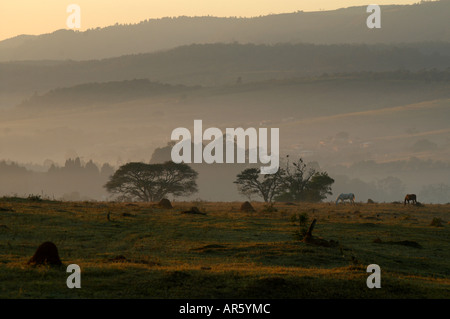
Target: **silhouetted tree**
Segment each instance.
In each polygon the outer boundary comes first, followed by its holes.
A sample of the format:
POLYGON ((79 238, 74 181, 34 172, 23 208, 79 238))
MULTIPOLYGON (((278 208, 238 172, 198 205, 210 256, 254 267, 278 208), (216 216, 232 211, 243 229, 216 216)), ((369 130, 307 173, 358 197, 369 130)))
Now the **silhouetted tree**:
POLYGON ((198 191, 196 181, 198 173, 186 164, 182 163, 165 162, 164 164, 149 164, 137 162, 132 162, 124 165, 119 168, 110 179, 105 187, 110 193, 119 194, 124 197, 132 200, 149 201, 158 201, 170 194, 177 196, 189 195, 198 191))
POLYGON ((282 191, 284 170, 279 169, 277 173, 273 174, 260 174, 260 169, 256 168, 250 168, 246 169, 237 175, 237 179, 233 182, 238 185, 239 192, 247 197, 252 194, 256 194, 262 197, 265 202, 272 202, 273 198, 277 195, 282 191))
POLYGON ((283 192, 277 196, 276 200, 281 201, 301 201, 305 200, 305 192, 310 181, 312 177, 316 174, 316 170, 312 167, 308 167, 301 157, 298 161, 291 164, 287 161, 285 173, 286 173, 283 179, 283 192))
POLYGON ((101 168, 100 171, 101 177, 109 179, 114 173, 114 169, 110 164, 106 163, 104 163, 101 168))
POLYGON ((94 164, 92 160, 88 161, 85 166, 85 171, 87 174, 98 175, 100 174, 100 171, 95 163, 94 164))
POLYGON ((328 197, 328 195, 332 195, 331 189, 331 185, 334 183, 334 179, 329 176, 327 172, 318 172, 313 175, 305 190, 305 196, 303 196, 303 200, 310 202, 319 202, 328 197))
POLYGON ((285 171, 285 175, 283 178, 283 190, 275 199, 278 201, 298 201, 319 202, 327 197, 327 195, 331 195, 331 185, 335 181, 325 172, 319 172, 318 165, 308 165, 300 158, 299 160, 290 164, 288 160, 285 171))

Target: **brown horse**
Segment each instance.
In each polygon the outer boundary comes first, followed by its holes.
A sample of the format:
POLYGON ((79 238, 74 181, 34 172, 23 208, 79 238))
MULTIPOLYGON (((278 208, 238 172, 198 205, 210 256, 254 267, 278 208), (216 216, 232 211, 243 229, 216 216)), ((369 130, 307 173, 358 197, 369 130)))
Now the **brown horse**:
POLYGON ((407 194, 405 197, 404 201, 404 205, 406 205, 406 202, 410 203, 411 200, 413 204, 417 204, 417 198, 415 194, 407 194))

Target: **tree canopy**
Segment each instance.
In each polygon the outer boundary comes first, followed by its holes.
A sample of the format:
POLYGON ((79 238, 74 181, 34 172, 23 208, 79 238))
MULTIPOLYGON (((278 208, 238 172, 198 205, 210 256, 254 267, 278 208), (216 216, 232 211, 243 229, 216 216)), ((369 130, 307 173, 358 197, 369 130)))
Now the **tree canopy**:
POLYGON ((321 201, 331 194, 331 186, 335 180, 328 176, 327 172, 321 172, 316 168, 309 166, 300 158, 298 161, 291 164, 287 163, 286 168, 280 168, 276 174, 271 174, 261 175, 259 169, 255 168, 248 168, 238 174, 234 183, 238 184, 238 189, 241 194, 248 196, 255 194, 263 198, 264 202, 281 201, 294 201, 298 202, 302 201, 317 202, 321 201))
POLYGON ((158 201, 168 195, 179 196, 185 196, 194 193, 198 191, 196 181, 198 173, 186 164, 182 163, 178 164, 169 161, 162 164, 148 164, 140 162, 134 162, 128 163, 120 167, 113 175, 105 186, 108 192, 119 195, 121 199, 144 201, 158 201))
POLYGON ((239 192, 245 195, 249 196, 253 194, 258 194, 263 198, 265 202, 272 202, 273 198, 277 195, 282 191, 283 179, 283 170, 279 169, 277 173, 273 174, 267 174, 261 175, 260 168, 250 168, 246 169, 237 175, 237 179, 233 182, 238 185, 239 192))

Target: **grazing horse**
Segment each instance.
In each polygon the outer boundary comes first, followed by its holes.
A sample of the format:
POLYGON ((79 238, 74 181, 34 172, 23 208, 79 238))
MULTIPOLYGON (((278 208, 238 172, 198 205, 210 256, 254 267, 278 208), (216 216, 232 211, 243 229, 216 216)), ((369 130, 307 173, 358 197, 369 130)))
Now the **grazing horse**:
POLYGON ((346 200, 350 200, 354 205, 355 195, 353 193, 349 193, 347 194, 341 193, 337 198, 335 204, 337 205, 340 199, 343 203, 346 200))
POLYGON ((406 205, 406 202, 410 203, 411 200, 413 204, 417 204, 417 198, 415 194, 407 194, 405 197, 404 201, 404 205, 406 205))

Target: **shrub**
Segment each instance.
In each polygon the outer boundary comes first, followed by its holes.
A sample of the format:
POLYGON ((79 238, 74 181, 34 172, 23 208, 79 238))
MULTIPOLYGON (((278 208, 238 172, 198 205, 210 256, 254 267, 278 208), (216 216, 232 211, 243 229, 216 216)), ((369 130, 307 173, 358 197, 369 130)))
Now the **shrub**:
POLYGON ((28 197, 28 200, 33 201, 42 201, 42 199, 40 195, 34 195, 30 194, 28 197))
POLYGON ((298 221, 299 230, 294 231, 294 237, 297 239, 302 240, 305 235, 306 235, 308 228, 308 224, 309 218, 308 214, 305 212, 303 213, 295 214, 291 216, 291 220, 295 225, 298 221))
POLYGON ((274 204, 265 204, 264 207, 265 208, 261 211, 268 213, 277 212, 278 210, 272 205, 274 204))
POLYGON ((430 225, 430 226, 439 227, 443 227, 443 220, 439 218, 434 217, 430 225))

